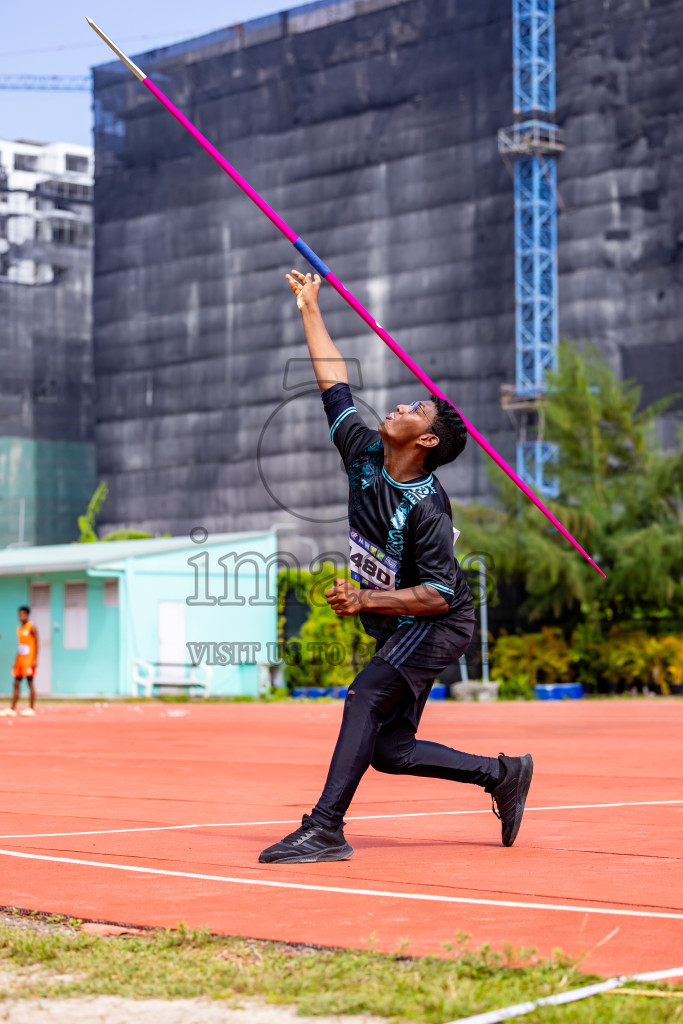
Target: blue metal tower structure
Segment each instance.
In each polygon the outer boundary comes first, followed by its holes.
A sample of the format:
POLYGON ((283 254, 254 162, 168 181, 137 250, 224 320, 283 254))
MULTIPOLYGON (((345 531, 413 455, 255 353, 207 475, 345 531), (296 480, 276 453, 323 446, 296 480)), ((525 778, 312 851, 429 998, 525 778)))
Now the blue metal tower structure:
POLYGON ((522 413, 517 452, 517 470, 522 479, 543 495, 554 497, 558 491, 553 469, 557 456, 556 447, 543 440, 538 404, 544 392, 546 373, 556 367, 558 334, 557 299, 556 155, 564 149, 558 128, 551 120, 555 111, 554 0, 513 0, 513 108, 516 121, 511 127, 498 131, 498 143, 503 159, 514 159, 515 223, 516 356, 516 380, 512 399, 504 403, 508 409, 522 413))

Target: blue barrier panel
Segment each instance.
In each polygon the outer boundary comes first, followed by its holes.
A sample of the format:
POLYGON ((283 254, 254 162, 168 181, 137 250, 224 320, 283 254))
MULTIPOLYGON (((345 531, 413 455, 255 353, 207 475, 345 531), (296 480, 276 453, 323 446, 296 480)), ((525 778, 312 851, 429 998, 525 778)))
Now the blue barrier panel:
POLYGON ((336 696, 335 695, 332 688, 312 687, 296 687, 292 689, 292 697, 297 698, 303 698, 314 699, 324 697, 336 696))
POLYGON ((579 683, 563 683, 561 684, 537 684, 534 688, 536 699, 544 700, 582 699, 583 695, 583 686, 579 683))
MULTIPOLYGON (((314 699, 324 697, 333 697, 343 700, 346 698, 348 687, 342 687, 337 686, 328 688, 316 687, 296 687, 292 689, 291 694, 293 698, 303 698, 314 699)), ((429 699, 432 700, 445 700, 448 696, 448 688, 445 684, 435 683, 432 688, 429 699)))

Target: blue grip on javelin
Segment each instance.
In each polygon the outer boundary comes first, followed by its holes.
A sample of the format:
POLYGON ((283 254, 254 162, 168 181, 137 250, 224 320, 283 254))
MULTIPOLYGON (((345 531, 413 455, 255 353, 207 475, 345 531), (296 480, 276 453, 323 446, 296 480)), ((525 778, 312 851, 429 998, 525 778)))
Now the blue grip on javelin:
POLYGON ((304 242, 302 238, 297 238, 292 244, 324 278, 330 273, 330 269, 310 247, 304 242))

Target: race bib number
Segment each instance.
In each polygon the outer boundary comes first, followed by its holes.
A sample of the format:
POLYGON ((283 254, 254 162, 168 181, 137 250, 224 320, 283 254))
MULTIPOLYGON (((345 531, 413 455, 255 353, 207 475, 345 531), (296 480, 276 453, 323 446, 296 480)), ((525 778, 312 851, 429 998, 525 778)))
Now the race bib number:
POLYGON ((350 553, 350 568, 352 579, 360 583, 363 588, 386 590, 395 589, 395 580, 396 574, 400 568, 400 562, 378 546, 370 543, 359 532, 352 528, 349 533, 350 553))
POLYGON ((29 644, 19 643, 17 652, 19 656, 26 656, 30 654, 30 648, 29 644))

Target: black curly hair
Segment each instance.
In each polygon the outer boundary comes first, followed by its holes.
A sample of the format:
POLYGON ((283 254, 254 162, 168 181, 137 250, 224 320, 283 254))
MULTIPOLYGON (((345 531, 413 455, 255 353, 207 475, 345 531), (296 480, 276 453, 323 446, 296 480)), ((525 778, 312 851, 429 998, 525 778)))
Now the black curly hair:
POLYGON ((430 395, 430 400, 435 406, 437 411, 432 421, 432 431, 439 439, 439 444, 427 450, 424 462, 425 471, 432 472, 440 466, 454 461, 464 450, 467 438, 467 431, 461 416, 453 406, 445 400, 434 395, 430 395))

